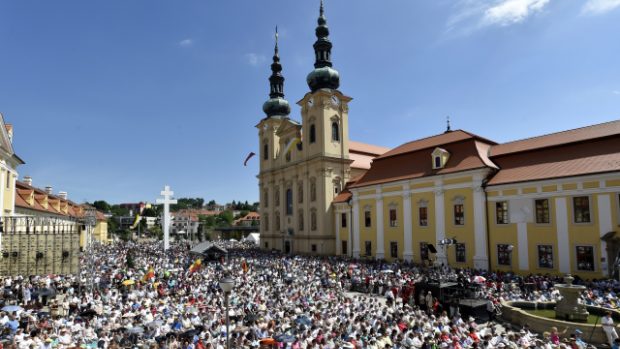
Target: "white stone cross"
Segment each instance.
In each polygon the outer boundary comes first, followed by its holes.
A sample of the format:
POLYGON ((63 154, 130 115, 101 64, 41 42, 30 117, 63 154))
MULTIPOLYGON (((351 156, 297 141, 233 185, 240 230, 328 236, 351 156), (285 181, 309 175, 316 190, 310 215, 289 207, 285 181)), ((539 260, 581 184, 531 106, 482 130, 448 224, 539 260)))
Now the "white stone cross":
POLYGON ((170 189, 170 188, 167 184, 160 193, 164 198, 162 199, 157 199, 156 202, 164 205, 163 225, 164 237, 164 251, 167 251, 169 248, 169 233, 170 217, 169 204, 176 204, 178 200, 171 199, 174 193, 170 189))

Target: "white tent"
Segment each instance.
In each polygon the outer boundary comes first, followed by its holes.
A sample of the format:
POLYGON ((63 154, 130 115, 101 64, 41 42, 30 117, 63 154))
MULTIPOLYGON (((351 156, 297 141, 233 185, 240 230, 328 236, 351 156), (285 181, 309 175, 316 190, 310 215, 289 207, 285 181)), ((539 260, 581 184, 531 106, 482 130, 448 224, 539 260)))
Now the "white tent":
POLYGON ((260 243, 260 234, 258 233, 250 233, 247 237, 242 240, 245 242, 251 242, 255 244, 255 245, 259 245, 260 243))

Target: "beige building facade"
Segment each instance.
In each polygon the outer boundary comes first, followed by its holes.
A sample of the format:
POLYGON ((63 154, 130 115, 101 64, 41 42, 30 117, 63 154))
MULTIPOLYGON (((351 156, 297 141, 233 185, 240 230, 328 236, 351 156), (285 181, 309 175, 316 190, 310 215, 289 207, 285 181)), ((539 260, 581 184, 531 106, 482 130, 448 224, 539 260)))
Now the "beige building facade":
POLYGON ((370 166, 371 159, 388 149, 349 141, 348 111, 351 98, 339 91, 339 74, 331 66, 331 44, 322 6, 316 31, 317 39, 314 45, 316 56, 315 68, 308 76, 307 81, 311 91, 297 103, 301 109, 301 123, 290 118, 290 105, 284 98, 282 68, 278 51, 277 36, 270 80, 271 89, 270 98, 262 107, 266 115, 257 125, 260 150, 260 167, 259 180, 261 227, 261 247, 265 249, 277 249, 287 253, 318 254, 336 254, 332 201, 352 177, 362 175, 370 166))

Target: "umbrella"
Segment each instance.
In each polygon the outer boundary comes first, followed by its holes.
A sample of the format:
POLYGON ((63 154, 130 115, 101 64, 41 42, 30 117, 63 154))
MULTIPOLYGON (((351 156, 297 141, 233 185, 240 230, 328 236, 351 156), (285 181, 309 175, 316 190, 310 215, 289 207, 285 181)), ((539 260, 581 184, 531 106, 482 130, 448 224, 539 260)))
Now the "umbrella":
POLYGON ((478 283, 482 283, 486 282, 486 278, 482 276, 478 275, 474 277, 473 282, 478 283))
POLYGON ((132 285, 136 284, 135 283, 135 281, 131 279, 130 279, 123 281, 122 284, 123 285, 127 286, 132 285))
POLYGON ((181 338, 191 338, 200 333, 201 332, 195 329, 193 329, 185 332, 180 335, 181 338))
POLYGON ((294 336, 286 334, 282 334, 280 335, 274 336, 274 339, 279 342, 286 343, 291 343, 295 342, 296 338, 294 336))
POLYGON ((53 289, 49 288, 46 288, 39 290, 39 296, 46 297, 50 297, 55 295, 56 293, 57 292, 53 289))
POLYGON ((162 320, 155 320, 147 324, 147 326, 152 328, 160 326, 164 323, 163 322, 162 320))
POLYGON ((89 309, 80 313, 80 316, 85 317, 92 317, 96 315, 97 314, 95 310, 91 309, 89 309))
POLYGON ((385 269, 387 270, 383 270, 380 272, 385 273, 394 273, 394 272, 393 270, 385 269))
POLYGON ((19 306, 15 305, 9 305, 4 307, 0 310, 7 312, 14 312, 23 311, 23 308, 19 306))
POLYGON ((231 332, 236 333, 242 333, 250 330, 250 328, 246 326, 238 326, 231 332))
POLYGON ((139 326, 138 326, 128 329, 127 333, 132 333, 139 334, 144 333, 144 328, 139 326))
POLYGON ((295 321, 297 325, 302 325, 309 326, 313 323, 312 322, 307 316, 298 316, 295 321))
POLYGON ((277 341, 273 338, 264 338, 259 341, 259 343, 262 345, 273 345, 277 344, 277 341))

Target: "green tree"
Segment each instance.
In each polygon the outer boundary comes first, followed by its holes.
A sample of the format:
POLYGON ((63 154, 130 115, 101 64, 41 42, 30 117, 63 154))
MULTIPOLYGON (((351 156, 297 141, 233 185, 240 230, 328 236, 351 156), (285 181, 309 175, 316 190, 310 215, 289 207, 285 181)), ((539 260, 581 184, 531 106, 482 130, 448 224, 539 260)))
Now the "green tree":
POLYGON ((98 210, 106 213, 110 212, 110 209, 111 207, 106 201, 102 200, 96 200, 98 201, 94 201, 92 205, 94 207, 98 210))
POLYGON ((127 216, 129 215, 129 210, 125 208, 120 207, 120 205, 114 205, 110 206, 110 211, 112 214, 112 215, 116 217, 127 216))
POLYGON ((158 217, 159 215, 158 210, 152 207, 150 208, 145 208, 142 213, 142 216, 149 217, 158 217))
POLYGON ((115 233, 117 232, 119 228, 119 224, 117 219, 115 218, 117 217, 111 217, 107 219, 108 227, 108 231, 115 233))
POLYGON ((237 216, 234 217, 235 220, 238 219, 245 217, 247 214, 248 216, 249 211, 245 210, 241 211, 240 212, 237 216))
POLYGON ((174 212, 181 210, 190 209, 201 209, 204 205, 204 199, 202 198, 180 198, 177 200, 177 204, 171 205, 171 211, 174 212))
POLYGON ((234 219, 232 211, 225 211, 216 216, 216 226, 220 227, 224 227, 229 226, 231 225, 234 219))

